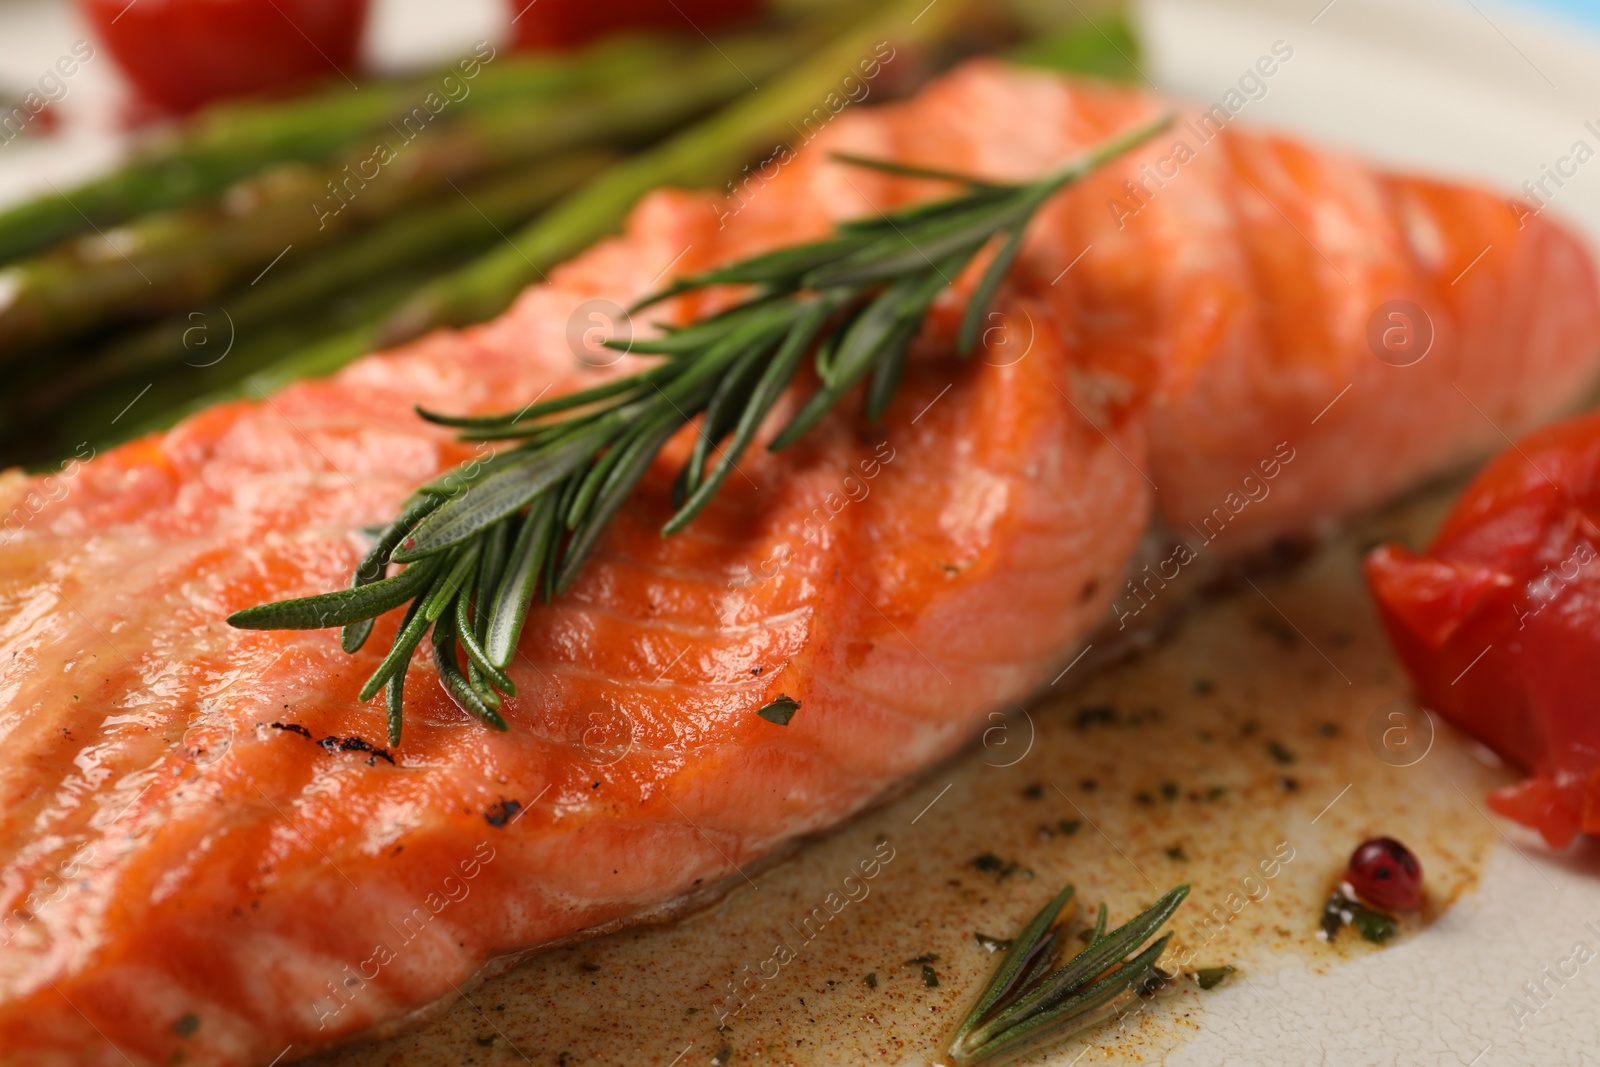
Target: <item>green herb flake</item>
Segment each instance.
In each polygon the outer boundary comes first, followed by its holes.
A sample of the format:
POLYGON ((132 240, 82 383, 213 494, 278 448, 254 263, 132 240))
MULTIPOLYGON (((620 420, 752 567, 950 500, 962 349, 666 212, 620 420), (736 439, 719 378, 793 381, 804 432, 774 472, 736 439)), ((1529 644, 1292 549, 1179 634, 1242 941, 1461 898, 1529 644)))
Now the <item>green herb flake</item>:
POLYGON ((1094 725, 1114 725, 1117 721, 1117 711, 1114 706, 1107 704, 1101 704, 1082 708, 1076 714, 1076 725, 1079 730, 1085 730, 1094 725))
POLYGON ((1004 951, 1010 948, 1012 940, 998 938, 976 931, 973 936, 976 942, 988 952, 1004 951))
POLYGON ((1063 835, 1070 836, 1078 832, 1082 824, 1081 820, 1061 820, 1057 826, 1058 831, 1063 835))
POLYGON ((1003 880, 1018 870, 1019 865, 1014 861, 1008 861, 992 853, 984 853, 969 861, 969 865, 983 873, 995 875, 997 880, 1003 880))
POLYGON ((1198 969, 1195 973, 1196 980, 1201 990, 1210 990, 1225 981, 1229 975, 1235 973, 1236 968, 1231 965, 1225 965, 1220 967, 1198 969))
POLYGON ((1042 798, 1044 794, 1043 784, 1039 783, 1033 783, 1023 788, 1021 792, 1024 797, 1031 800, 1037 800, 1042 798))
POLYGON ((1386 914, 1358 905, 1352 919, 1352 923, 1364 940, 1378 944, 1384 943, 1398 932, 1398 924, 1394 918, 1386 914))
POLYGON ((712 1058, 711 1063, 716 1067, 721 1067, 731 1061, 733 1051, 730 1044, 724 1044, 718 1050, 712 1058))
POLYGON ((904 965, 909 966, 913 966, 929 964, 937 961, 939 957, 933 953, 925 953, 905 961, 904 965))
POLYGON ((801 706, 801 702, 781 693, 776 699, 758 710, 757 714, 762 718, 779 726, 787 726, 795 713, 801 706))
POLYGON ((1322 932, 1329 941, 1333 940, 1344 925, 1352 925, 1364 940, 1377 944, 1382 944, 1398 933, 1398 923, 1392 916, 1369 907, 1337 891, 1330 896, 1324 907, 1320 924, 1322 932))
POLYGON ((1207 788, 1205 792, 1205 799, 1209 802, 1214 802, 1226 795, 1228 791, 1226 787, 1213 785, 1207 788))
POLYGON ((1160 968, 1152 965, 1143 980, 1135 984, 1132 988, 1138 997, 1145 998, 1153 996, 1159 991, 1174 977, 1160 968))
POLYGON ((876 973, 872 972, 867 974, 865 977, 865 982, 868 987, 875 990, 878 986, 878 979, 876 973))
POLYGON ((490 1035, 474 1038, 475 1042, 478 1046, 487 1048, 492 1046, 497 1039, 498 1034, 490 1034, 490 1035))
POLYGON ((172 1024, 171 1031, 179 1036, 186 1039, 192 1037, 198 1030, 201 1024, 199 1016, 192 1012, 185 1014, 172 1024))
POLYGON ((1177 862, 1188 862, 1188 857, 1181 843, 1169 847, 1164 850, 1168 858, 1177 862))
POLYGON ((1266 746, 1268 752, 1272 759, 1281 765, 1290 765, 1296 761, 1295 755, 1291 752, 1280 742, 1272 739, 1266 746))
POLYGON ((924 964, 921 969, 922 977, 925 986, 929 988, 937 988, 940 984, 936 973, 931 966, 924 964))

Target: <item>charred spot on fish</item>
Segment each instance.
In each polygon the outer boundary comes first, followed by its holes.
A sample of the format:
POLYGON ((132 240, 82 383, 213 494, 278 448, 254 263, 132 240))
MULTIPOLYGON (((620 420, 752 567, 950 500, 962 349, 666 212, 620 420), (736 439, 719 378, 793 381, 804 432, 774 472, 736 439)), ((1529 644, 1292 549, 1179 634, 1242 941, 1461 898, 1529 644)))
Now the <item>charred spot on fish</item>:
POLYGON ((331 735, 318 742, 323 748, 331 753, 338 751, 351 752, 364 752, 369 754, 368 765, 374 765, 377 759, 384 759, 392 765, 396 765, 392 755, 385 749, 381 749, 357 736, 342 738, 331 735))
POLYGON ((1308 561, 1317 552, 1318 544, 1316 537, 1303 535, 1278 537, 1271 542, 1265 551, 1264 565, 1274 571, 1288 570, 1308 561))
POLYGON ((344 737, 329 735, 317 742, 310 731, 301 724, 273 722, 270 727, 284 732, 297 734, 314 742, 330 754, 341 752, 360 752, 368 754, 367 764, 374 767, 378 759, 386 760, 393 766, 396 762, 388 750, 376 747, 358 736, 344 737))
POLYGON ((1275 639, 1279 645, 1285 648, 1289 648, 1297 645, 1297 635, 1292 629, 1276 616, 1268 616, 1262 615, 1255 620, 1255 624, 1258 631, 1275 639))
POLYGON ((492 805, 484 812, 483 816, 486 822, 493 827, 499 828, 503 827, 521 810, 523 805, 518 801, 501 798, 496 804, 492 805))

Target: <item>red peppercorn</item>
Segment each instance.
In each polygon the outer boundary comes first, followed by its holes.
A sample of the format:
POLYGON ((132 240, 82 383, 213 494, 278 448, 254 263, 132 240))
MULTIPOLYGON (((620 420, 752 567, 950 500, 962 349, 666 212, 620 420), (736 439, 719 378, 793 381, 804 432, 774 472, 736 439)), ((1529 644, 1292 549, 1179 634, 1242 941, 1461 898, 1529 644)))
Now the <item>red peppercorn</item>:
POLYGON ((1351 855, 1345 877, 1358 896, 1377 907, 1394 910, 1412 910, 1421 907, 1423 873, 1419 860, 1406 846, 1388 836, 1366 840, 1351 855))

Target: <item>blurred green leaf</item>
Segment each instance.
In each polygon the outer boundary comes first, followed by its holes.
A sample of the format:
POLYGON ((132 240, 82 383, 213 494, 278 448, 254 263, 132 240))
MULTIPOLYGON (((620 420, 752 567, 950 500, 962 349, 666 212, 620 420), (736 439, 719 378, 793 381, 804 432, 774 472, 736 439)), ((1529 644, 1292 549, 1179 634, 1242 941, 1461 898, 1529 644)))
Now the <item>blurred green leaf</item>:
POLYGON ((1007 58, 1024 65, 1121 81, 1142 81, 1140 69, 1141 49, 1134 29, 1125 12, 1118 10, 1104 13, 1073 26, 1044 35, 1012 51, 1007 58))

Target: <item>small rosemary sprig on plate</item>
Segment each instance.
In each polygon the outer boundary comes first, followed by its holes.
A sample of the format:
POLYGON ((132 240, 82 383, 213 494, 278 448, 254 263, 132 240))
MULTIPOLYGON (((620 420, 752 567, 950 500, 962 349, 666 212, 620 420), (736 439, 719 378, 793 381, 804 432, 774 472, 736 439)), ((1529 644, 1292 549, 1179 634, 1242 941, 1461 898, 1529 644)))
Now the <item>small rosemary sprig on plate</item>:
POLYGON ((1016 937, 953 1038, 948 1055, 956 1065, 974 1064, 1020 1050, 1036 1042, 1065 1037, 1111 1018, 1156 975, 1155 966, 1172 935, 1168 934, 1140 950, 1187 896, 1190 888, 1186 883, 1170 890, 1140 915, 1107 934, 1107 909, 1102 903, 1084 949, 1062 964, 1063 928, 1055 922, 1075 891, 1070 885, 1038 912, 1016 937))
POLYGON ((429 633, 440 682, 458 706, 494 729, 505 730, 500 697, 517 693, 508 672, 531 602, 556 596, 570 585, 607 525, 668 439, 696 416, 703 416, 698 439, 674 486, 675 512, 662 534, 681 531, 715 494, 809 355, 821 384, 769 444, 781 450, 806 433, 850 390, 866 379, 868 419, 880 419, 894 395, 912 341, 934 299, 993 238, 1005 239, 976 287, 959 329, 958 348, 965 357, 976 347, 987 309, 1020 249, 1027 225, 1050 196, 1104 162, 1151 137, 1171 120, 1166 117, 1119 136, 1051 175, 1023 184, 996 183, 938 170, 848 156, 841 161, 897 174, 954 181, 966 187, 959 195, 839 224, 829 239, 774 251, 679 281, 635 305, 635 311, 684 292, 720 285, 750 286, 747 298, 711 318, 624 346, 633 353, 665 357, 649 369, 503 415, 454 417, 417 409, 425 419, 461 430, 464 439, 516 443, 438 477, 413 493, 358 566, 349 589, 244 609, 229 617, 231 626, 249 629, 343 628, 341 645, 352 654, 363 646, 377 616, 409 603, 391 649, 360 691, 363 701, 385 691, 390 745, 401 741, 404 678, 415 651, 429 633), (391 562, 405 569, 388 576, 391 562))

